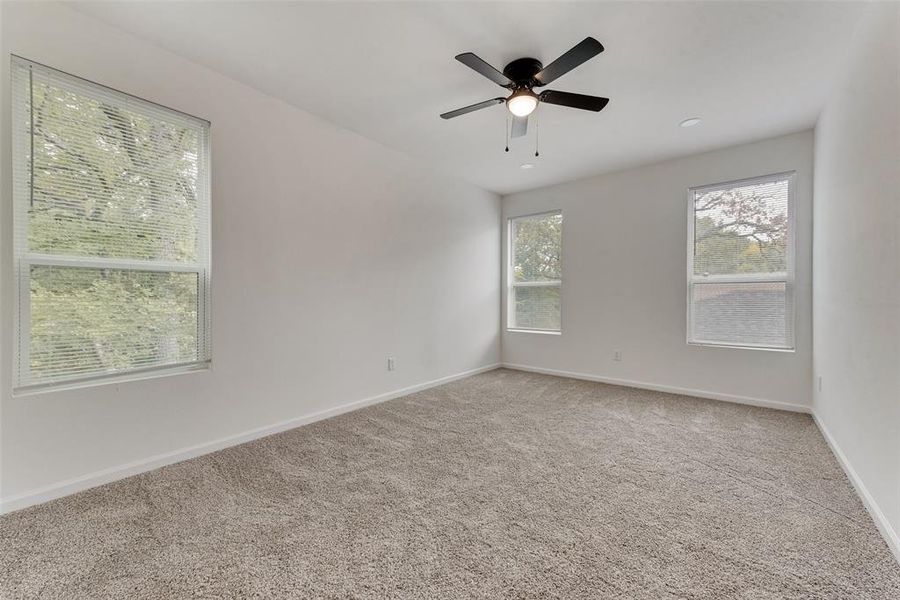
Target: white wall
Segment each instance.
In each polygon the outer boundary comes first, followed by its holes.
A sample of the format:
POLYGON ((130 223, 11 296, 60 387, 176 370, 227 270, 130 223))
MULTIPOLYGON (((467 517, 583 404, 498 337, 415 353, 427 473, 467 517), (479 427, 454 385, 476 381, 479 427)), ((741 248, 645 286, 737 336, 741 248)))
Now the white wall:
MULTIPOLYGON (((2 309, 0 420, 2 427, 2 497, 12 509, 28 501, 29 494, 65 481, 388 392, 496 363, 499 359, 500 204, 497 195, 432 172, 411 159, 60 5, 2 3, 2 83, 7 88, 10 52, 211 120, 213 147, 213 368, 207 372, 21 397, 11 396, 12 319, 10 146, 6 135, 2 142, 2 276, 0 282, 2 309), (397 356, 398 371, 386 371, 386 356, 397 356)), ((9 130, 9 90, 4 88, 0 112, 9 130)))
POLYGON ((815 137, 814 313, 814 372, 822 378, 822 389, 814 393, 814 410, 821 426, 827 431, 873 513, 900 560, 900 350, 900 117, 900 5, 873 6, 858 28, 841 81, 832 94, 818 122, 815 137))
POLYGON ((562 336, 503 331, 503 362, 666 388, 682 388, 699 395, 778 406, 780 402, 802 408, 810 404, 811 361, 810 276, 812 165, 812 132, 805 132, 503 197, 504 218, 558 208, 563 210, 562 336), (689 346, 686 341, 687 188, 694 186, 787 171, 797 170, 796 352, 789 352, 689 346), (621 350, 623 361, 613 362, 613 349, 621 350))

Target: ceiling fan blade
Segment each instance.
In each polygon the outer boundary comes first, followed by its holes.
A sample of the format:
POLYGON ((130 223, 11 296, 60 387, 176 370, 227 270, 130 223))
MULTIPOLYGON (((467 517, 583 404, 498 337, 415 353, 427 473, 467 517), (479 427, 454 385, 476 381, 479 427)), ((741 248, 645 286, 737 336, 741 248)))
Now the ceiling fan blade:
POLYGON ((604 108, 609 102, 608 98, 565 92, 549 90, 544 90, 539 97, 540 101, 550 104, 554 104, 574 108, 598 112, 604 108))
POLYGON ((502 73, 485 61, 473 53, 467 52, 456 56, 455 59, 503 87, 511 87, 514 83, 502 73))
POLYGON ((516 138, 525 136, 527 132, 528 122, 528 115, 523 117, 513 117, 513 120, 511 130, 511 137, 516 138))
POLYGON ((444 119, 448 119, 472 112, 498 104, 503 103, 507 100, 501 97, 492 99, 441 114, 440 117, 444 119))
POLYGON ((587 37, 582 41, 537 73, 534 77, 537 81, 538 86, 546 85, 565 74, 602 52, 604 48, 600 42, 591 37, 587 37))

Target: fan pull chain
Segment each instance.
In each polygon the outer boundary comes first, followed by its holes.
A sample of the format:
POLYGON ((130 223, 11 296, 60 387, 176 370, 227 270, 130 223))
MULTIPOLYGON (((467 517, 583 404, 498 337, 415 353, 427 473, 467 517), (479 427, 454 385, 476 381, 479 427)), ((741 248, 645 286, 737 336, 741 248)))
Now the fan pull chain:
POLYGON ((539 110, 535 110, 535 157, 539 157, 539 110))
POLYGON ((510 118, 508 114, 507 114, 505 122, 505 135, 506 143, 505 152, 509 153, 509 144, 510 126, 511 128, 510 122, 510 118))

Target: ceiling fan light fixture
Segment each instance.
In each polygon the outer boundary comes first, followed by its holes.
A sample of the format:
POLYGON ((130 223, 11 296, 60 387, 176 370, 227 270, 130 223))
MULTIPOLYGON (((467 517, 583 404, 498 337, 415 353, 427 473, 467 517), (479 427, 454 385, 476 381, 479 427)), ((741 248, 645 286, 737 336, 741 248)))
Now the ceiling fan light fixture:
MULTIPOLYGON (((504 151, 509 152, 509 139, 523 137, 527 134, 529 117, 541 103, 587 111, 598 112, 604 109, 609 102, 609 98, 546 89, 537 94, 532 89, 547 85, 604 51, 602 43, 591 37, 587 37, 546 66, 538 59, 531 57, 522 57, 514 60, 505 65, 502 72, 471 52, 466 52, 456 55, 456 60, 504 89, 504 95, 440 114, 441 119, 449 119, 505 103, 509 112, 514 118, 507 117, 507 143, 504 151)), ((535 141, 535 157, 540 156, 535 141)), ((535 140, 537 140, 537 129, 535 124, 535 140)), ((530 165, 521 165, 527 169, 530 165)))
POLYGON ((536 109, 538 102, 538 97, 534 93, 526 89, 515 91, 507 100, 507 107, 512 114, 517 117, 524 117, 529 115, 536 109))

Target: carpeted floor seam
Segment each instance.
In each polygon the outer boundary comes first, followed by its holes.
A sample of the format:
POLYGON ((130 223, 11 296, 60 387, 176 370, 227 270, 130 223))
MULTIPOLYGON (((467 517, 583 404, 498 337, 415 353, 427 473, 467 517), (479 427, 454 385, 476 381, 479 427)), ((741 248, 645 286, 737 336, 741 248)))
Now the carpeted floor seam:
POLYGON ((709 468, 732 478, 759 491, 770 495, 777 498, 783 498, 787 497, 805 501, 845 519, 854 525, 861 528, 867 524, 859 522, 853 518, 851 516, 824 505, 807 496, 791 492, 787 492, 787 496, 781 496, 755 483, 744 478, 739 477, 729 470, 720 468, 695 458, 684 455, 687 459, 704 465, 709 468))

